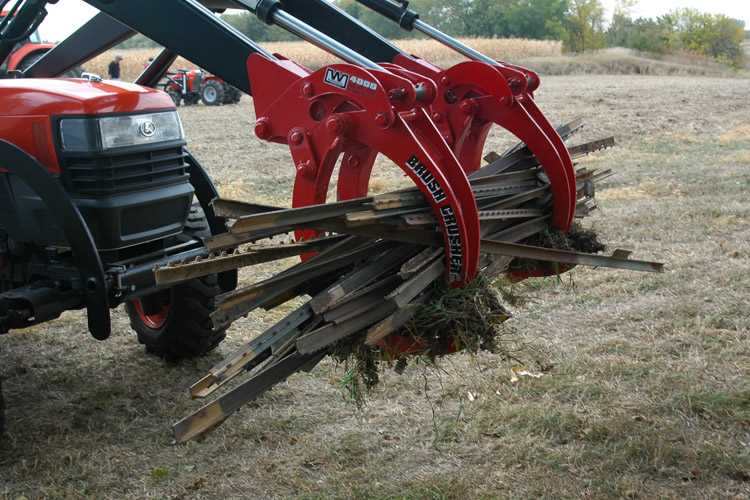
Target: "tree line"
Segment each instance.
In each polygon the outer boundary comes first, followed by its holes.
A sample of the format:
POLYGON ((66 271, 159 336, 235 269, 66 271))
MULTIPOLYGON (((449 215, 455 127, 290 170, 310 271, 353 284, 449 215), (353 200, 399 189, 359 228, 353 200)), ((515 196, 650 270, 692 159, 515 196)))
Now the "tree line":
MULTIPOLYGON (((426 21, 440 29, 456 36, 492 38, 520 38, 560 40, 568 52, 582 52, 609 47, 624 47, 646 52, 667 53, 684 51, 704 55, 738 67, 744 62, 743 44, 746 35, 744 23, 726 16, 702 13, 692 9, 680 9, 656 18, 635 18, 630 13, 636 0, 619 0, 612 19, 606 19, 604 8, 600 0, 411 0, 410 5, 426 21)), ((345 11, 385 36, 393 39, 419 37, 418 33, 405 31, 396 24, 353 0, 333 0, 345 11)), ((228 13, 222 18, 252 39, 260 42, 294 40, 294 36, 277 27, 266 25, 249 13, 228 13)))

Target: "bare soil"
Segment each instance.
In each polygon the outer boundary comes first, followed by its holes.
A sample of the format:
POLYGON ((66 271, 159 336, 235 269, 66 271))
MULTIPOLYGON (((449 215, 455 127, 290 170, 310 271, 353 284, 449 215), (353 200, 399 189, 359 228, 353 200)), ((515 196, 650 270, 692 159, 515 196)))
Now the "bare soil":
MULTIPOLYGON (((510 322, 522 338, 537 345, 548 367, 541 377, 512 381, 511 365, 494 355, 454 356, 437 369, 413 365, 401 376, 389 371, 363 411, 344 398, 339 383, 344 370, 327 360, 311 373, 296 375, 235 416, 201 443, 173 445, 170 424, 201 405, 188 397, 187 388, 215 362, 274 322, 273 315, 254 315, 236 324, 217 353, 177 366, 146 355, 129 329, 123 311, 114 312, 114 338, 100 344, 89 337, 81 313, 69 313, 56 322, 0 338, 0 370, 8 406, 9 435, 0 446, 0 495, 9 497, 178 498, 362 498, 607 498, 750 498, 750 317, 747 312, 750 283, 750 80, 670 77, 584 76, 545 78, 537 100, 556 123, 583 115, 590 127, 575 141, 615 134, 620 147, 585 160, 587 167, 613 167, 618 173, 598 190, 601 209, 591 222, 611 248, 631 248, 641 258, 666 261, 666 274, 642 275, 618 271, 578 269, 560 279, 535 280, 512 289, 530 298, 510 322)), ((253 137, 251 100, 246 97, 239 106, 216 108, 197 107, 181 109, 193 153, 204 163, 226 196, 287 205, 293 171, 286 148, 262 143, 253 137)), ((373 188, 388 189, 404 181, 396 168, 381 161, 373 188)), ((490 146, 500 149, 512 142, 498 132, 490 146)), ((245 279, 257 279, 273 269, 263 268, 244 273, 245 279)))

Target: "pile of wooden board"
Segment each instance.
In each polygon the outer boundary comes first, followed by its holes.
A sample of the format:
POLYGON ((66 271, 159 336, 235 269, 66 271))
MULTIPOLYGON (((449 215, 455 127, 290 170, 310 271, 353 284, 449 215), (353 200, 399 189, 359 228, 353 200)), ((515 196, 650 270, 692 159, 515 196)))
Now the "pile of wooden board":
MULTIPOLYGON (((193 398, 207 397, 243 373, 247 379, 174 426, 176 439, 180 442, 195 438, 214 428, 242 406, 299 370, 310 370, 341 341, 356 341, 372 348, 386 349, 389 337, 397 333, 431 297, 445 273, 443 240, 432 212, 417 188, 374 196, 305 208, 285 209, 222 199, 214 201, 214 211, 232 221, 227 232, 205 242, 212 253, 205 257, 155 270, 157 282, 165 285, 200 276, 298 255, 309 257, 274 276, 219 297, 213 319, 216 325, 226 325, 258 308, 269 310, 300 296, 310 299, 214 368, 191 388, 193 398), (317 230, 319 238, 300 242, 278 243, 274 238, 301 230, 317 230)), ((470 176, 481 222, 481 273, 486 276, 505 272, 514 259, 657 272, 661 271, 661 264, 630 260, 628 252, 616 251, 611 257, 522 244, 529 238, 550 230, 550 186, 537 160, 521 145, 501 155, 489 155, 487 165, 470 176)), ((578 202, 576 217, 586 217, 595 207, 595 184, 612 172, 581 169, 577 173, 578 202)), ((612 138, 570 148, 573 159, 615 145, 612 138)), ((560 128, 561 136, 568 137, 579 127, 576 123, 560 128)), ((418 337, 404 352, 419 352, 420 344, 418 337)))

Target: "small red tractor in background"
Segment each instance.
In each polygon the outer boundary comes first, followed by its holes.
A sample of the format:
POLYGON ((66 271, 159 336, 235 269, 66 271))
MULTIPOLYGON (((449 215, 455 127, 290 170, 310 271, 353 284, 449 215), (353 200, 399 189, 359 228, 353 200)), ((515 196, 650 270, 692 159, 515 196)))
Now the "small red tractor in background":
POLYGON ((180 69, 175 73, 168 73, 162 87, 170 96, 178 107, 183 101, 185 105, 195 105, 202 101, 206 106, 216 106, 224 104, 237 104, 241 99, 242 94, 238 89, 216 76, 205 72, 200 69, 180 69))

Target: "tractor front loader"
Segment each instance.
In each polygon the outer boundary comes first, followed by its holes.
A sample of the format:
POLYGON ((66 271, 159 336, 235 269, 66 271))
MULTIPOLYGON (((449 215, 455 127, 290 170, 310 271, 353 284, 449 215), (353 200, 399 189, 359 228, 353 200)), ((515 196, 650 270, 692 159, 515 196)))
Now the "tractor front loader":
MULTIPOLYGON (((26 71, 28 75, 53 78, 139 32, 166 47, 135 83, 155 88, 179 54, 253 97, 257 138, 288 146, 295 175, 290 209, 219 198, 197 161, 186 153, 180 127, 171 151, 185 162, 181 218, 194 191, 212 229, 199 235, 189 233, 184 218, 168 233, 154 233, 121 248, 102 248, 93 236, 109 219, 65 191, 66 182, 92 182, 117 194, 135 174, 111 175, 120 164, 109 156, 130 144, 126 131, 109 139, 110 121, 140 134, 135 144, 153 144, 168 124, 152 116, 156 110, 177 117, 165 94, 138 87, 129 89, 152 97, 133 117, 121 118, 122 108, 99 110, 92 104, 81 110, 104 115, 72 122, 52 117, 46 130, 57 144, 57 170, 44 172, 46 183, 66 195, 48 196, 50 205, 61 199, 78 224, 44 255, 68 255, 81 280, 66 285, 55 308, 87 307, 92 331, 105 338, 109 306, 126 302, 133 318, 152 318, 151 332, 175 311, 175 291, 209 278, 223 291, 203 307, 212 331, 224 331, 232 322, 256 309, 272 309, 301 296, 304 304, 218 365, 190 389, 193 397, 207 397, 243 373, 248 379, 174 426, 179 441, 195 438, 215 427, 241 406, 299 370, 311 370, 324 356, 347 348, 396 360, 414 354, 444 355, 467 349, 466 339, 453 332, 405 332, 403 328, 418 312, 450 290, 470 287, 502 272, 517 279, 561 272, 578 265, 659 272, 660 264, 631 260, 623 250, 603 257, 595 244, 587 254, 570 245, 557 249, 538 243, 551 233, 570 243, 574 221, 594 209, 594 184, 612 173, 574 168, 573 159, 615 144, 611 138, 567 149, 564 143, 580 126, 576 122, 554 128, 533 101, 540 78, 530 70, 492 61, 422 23, 404 2, 362 2, 407 25, 430 33, 473 59, 446 70, 405 53, 325 0, 85 0, 102 12, 26 71), (343 62, 312 70, 268 51, 227 25, 216 13, 228 8, 243 8, 340 58, 343 62), (373 196, 368 189, 376 157, 385 156, 413 181, 413 188, 373 196), (298 255, 302 261, 275 276, 235 289, 236 269, 298 255), (503 155, 483 152, 491 125, 499 125, 521 141, 503 155), (71 140, 84 154, 89 140, 98 148, 93 159, 67 161, 71 140), (337 165, 336 201, 326 198, 337 165), (105 178, 97 177, 100 169, 109 169, 105 178), (142 255, 147 242, 154 251, 142 255)), ((176 205, 152 197, 137 213, 177 214, 176 205)), ((46 88, 69 85, 112 86, 105 82, 45 80, 46 88)), ((149 180, 158 178, 161 162, 148 168, 149 180)), ((157 163, 161 153, 132 151, 157 163)))

